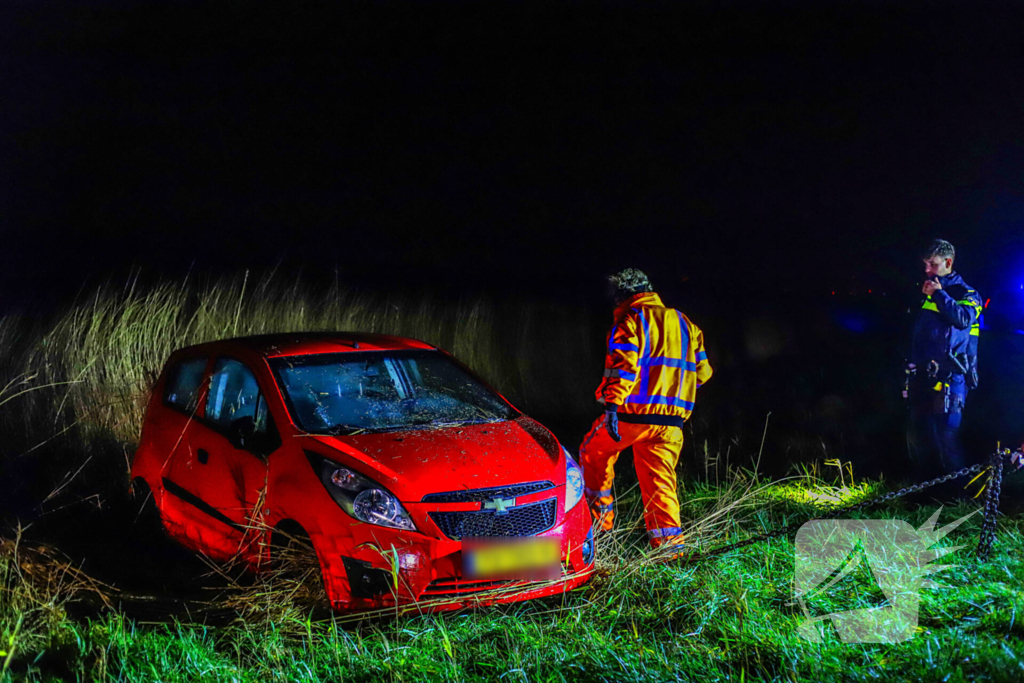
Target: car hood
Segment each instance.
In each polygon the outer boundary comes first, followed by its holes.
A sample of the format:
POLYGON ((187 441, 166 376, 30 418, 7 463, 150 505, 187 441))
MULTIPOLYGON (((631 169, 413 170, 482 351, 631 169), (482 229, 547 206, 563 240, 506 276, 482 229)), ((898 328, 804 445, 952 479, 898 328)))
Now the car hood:
POLYGON ((564 484, 565 468, 558 442, 548 430, 530 418, 520 417, 515 420, 497 423, 347 436, 313 436, 314 440, 330 448, 332 453, 318 447, 317 452, 343 463, 351 464, 389 489, 403 502, 420 501, 426 494, 483 488, 533 481, 551 481, 557 485, 564 484))

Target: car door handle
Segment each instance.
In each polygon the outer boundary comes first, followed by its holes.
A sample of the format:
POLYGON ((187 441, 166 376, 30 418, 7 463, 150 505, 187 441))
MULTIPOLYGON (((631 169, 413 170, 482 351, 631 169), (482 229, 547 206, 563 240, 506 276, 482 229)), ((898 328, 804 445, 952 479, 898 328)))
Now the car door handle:
POLYGON ((197 451, 197 458, 200 464, 207 464, 209 456, 208 452, 202 448, 197 451))

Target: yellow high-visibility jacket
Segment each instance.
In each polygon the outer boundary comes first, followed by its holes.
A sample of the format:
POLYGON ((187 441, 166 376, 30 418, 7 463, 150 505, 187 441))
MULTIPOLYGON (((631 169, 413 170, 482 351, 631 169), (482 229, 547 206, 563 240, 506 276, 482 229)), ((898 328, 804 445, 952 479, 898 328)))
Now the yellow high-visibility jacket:
POLYGON ((657 293, 636 294, 615 308, 615 323, 608 335, 604 377, 596 392, 599 403, 618 405, 619 419, 625 422, 682 426, 693 410, 697 388, 711 378, 712 372, 704 347, 702 331, 680 311, 665 307, 657 293))

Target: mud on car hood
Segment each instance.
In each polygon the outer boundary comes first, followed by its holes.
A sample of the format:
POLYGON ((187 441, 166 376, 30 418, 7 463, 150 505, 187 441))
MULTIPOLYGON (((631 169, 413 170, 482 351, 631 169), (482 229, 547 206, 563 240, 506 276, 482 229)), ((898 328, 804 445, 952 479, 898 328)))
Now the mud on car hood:
POLYGON ((386 487, 403 502, 416 502, 431 493, 476 489, 533 481, 550 481, 556 485, 564 484, 565 468, 557 440, 536 421, 523 416, 514 420, 496 423, 347 436, 316 436, 312 438, 331 449, 317 448, 317 452, 343 463, 350 460, 367 475, 386 487))

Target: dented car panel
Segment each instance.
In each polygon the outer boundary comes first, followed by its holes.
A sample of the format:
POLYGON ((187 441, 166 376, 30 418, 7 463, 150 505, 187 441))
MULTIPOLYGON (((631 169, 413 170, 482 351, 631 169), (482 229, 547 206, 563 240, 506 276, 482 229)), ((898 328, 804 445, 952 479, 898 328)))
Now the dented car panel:
POLYGON ((575 465, 548 429, 525 416, 448 354, 418 341, 387 336, 324 334, 260 336, 209 343, 174 352, 164 367, 150 402, 132 469, 132 480, 143 478, 153 492, 165 527, 173 539, 218 560, 239 559, 258 572, 271 560, 270 536, 276 528, 299 526, 308 535, 320 564, 327 595, 334 610, 354 612, 397 606, 435 610, 522 600, 563 592, 587 582, 594 566, 591 519, 574 478, 566 478, 575 465), (514 538, 555 539, 562 564, 552 579, 536 580, 514 576, 481 580, 463 573, 463 539, 481 539, 498 547, 514 538))

